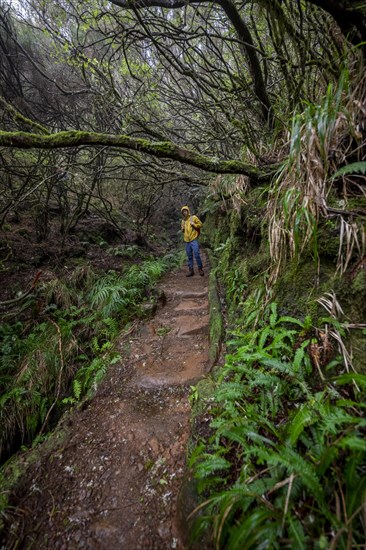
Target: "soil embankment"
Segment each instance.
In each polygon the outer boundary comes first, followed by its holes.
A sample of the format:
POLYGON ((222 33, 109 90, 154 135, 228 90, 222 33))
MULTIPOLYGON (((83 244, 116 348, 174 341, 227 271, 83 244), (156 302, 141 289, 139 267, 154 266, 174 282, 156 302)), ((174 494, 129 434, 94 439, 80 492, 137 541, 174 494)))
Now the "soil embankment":
POLYGON ((166 275, 159 286, 166 296, 166 304, 159 308, 154 318, 142 324, 121 343, 121 349, 128 347, 128 359, 112 367, 94 398, 82 409, 68 415, 59 431, 59 439, 43 446, 37 461, 29 464, 26 474, 11 500, 14 510, 9 516, 3 545, 5 549, 36 548, 59 550, 126 550, 184 548, 177 518, 177 498, 185 470, 186 446, 190 431, 189 386, 204 375, 209 367, 208 340, 208 275, 206 267, 204 276, 185 277, 186 267, 166 275))

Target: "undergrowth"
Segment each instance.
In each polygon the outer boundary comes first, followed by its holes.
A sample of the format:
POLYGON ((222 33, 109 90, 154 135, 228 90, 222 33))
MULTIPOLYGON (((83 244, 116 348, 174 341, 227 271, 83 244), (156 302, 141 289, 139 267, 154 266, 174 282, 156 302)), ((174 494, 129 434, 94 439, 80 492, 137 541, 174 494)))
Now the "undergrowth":
MULTIPOLYGON (((305 549, 360 548, 365 540, 365 505, 366 490, 365 461, 366 450, 365 435, 366 421, 364 417, 365 405, 366 375, 346 372, 341 356, 336 358, 324 330, 313 328, 310 316, 302 320, 278 315, 276 303, 271 303, 263 313, 254 310, 247 320, 247 324, 234 333, 224 367, 218 372, 213 395, 204 397, 206 413, 210 416, 210 437, 198 440, 189 460, 196 478, 202 503, 192 513, 196 517, 194 535, 199 538, 202 533, 213 532, 215 549, 239 550, 269 548, 273 549, 288 548, 305 549)), ((331 317, 322 319, 322 324, 332 327, 336 321, 331 317)))
POLYGON ((28 307, 38 309, 30 321, 4 322, 0 327, 0 424, 2 428, 0 435, 0 456, 5 458, 22 444, 29 445, 35 437, 40 438, 48 428, 52 413, 58 417, 63 408, 93 394, 109 365, 121 359, 115 348, 115 338, 137 317, 143 315, 142 302, 151 295, 154 286, 162 273, 182 259, 169 256, 161 259, 146 261, 130 267, 121 275, 111 270, 99 279, 96 274, 85 268, 73 273, 68 281, 53 279, 40 287, 37 295, 29 299, 28 307))

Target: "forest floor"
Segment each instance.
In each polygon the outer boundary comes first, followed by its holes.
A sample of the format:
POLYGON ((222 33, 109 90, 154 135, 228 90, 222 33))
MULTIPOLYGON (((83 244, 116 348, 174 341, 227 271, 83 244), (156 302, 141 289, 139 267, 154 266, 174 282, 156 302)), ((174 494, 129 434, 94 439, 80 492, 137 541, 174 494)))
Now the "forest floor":
POLYGON ((40 445, 36 459, 28 460, 25 453, 26 472, 10 499, 12 510, 8 515, 2 549, 99 550, 182 549, 186 547, 183 516, 194 504, 181 501, 180 490, 186 475, 186 452, 191 430, 190 421, 191 410, 188 396, 190 387, 209 371, 208 330, 208 270, 206 264, 204 276, 185 277, 186 267, 166 275, 158 285, 166 298, 152 319, 139 324, 127 335, 120 335, 120 350, 125 359, 111 367, 93 399, 64 417, 53 436, 40 445))

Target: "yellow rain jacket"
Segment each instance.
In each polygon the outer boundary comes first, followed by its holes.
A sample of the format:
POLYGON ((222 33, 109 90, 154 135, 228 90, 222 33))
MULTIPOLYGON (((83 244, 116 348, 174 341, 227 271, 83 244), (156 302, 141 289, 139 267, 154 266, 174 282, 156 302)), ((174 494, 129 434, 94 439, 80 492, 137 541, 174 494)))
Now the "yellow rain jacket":
POLYGON ((184 242, 190 242, 196 239, 199 235, 198 229, 200 229, 203 225, 197 216, 193 215, 191 216, 188 206, 184 206, 180 209, 182 213, 184 209, 188 210, 188 217, 185 221, 184 218, 181 222, 181 228, 184 233, 184 242))

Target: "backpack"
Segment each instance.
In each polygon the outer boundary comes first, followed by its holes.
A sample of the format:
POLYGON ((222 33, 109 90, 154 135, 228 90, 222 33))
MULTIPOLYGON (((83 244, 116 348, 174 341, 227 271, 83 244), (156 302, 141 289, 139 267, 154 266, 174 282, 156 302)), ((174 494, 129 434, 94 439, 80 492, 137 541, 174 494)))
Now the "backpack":
MULTIPOLYGON (((194 228, 197 232, 198 233, 197 237, 201 236, 200 235, 200 232, 201 228, 194 228)), ((190 221, 192 225, 193 220, 193 216, 190 216, 190 221)))

